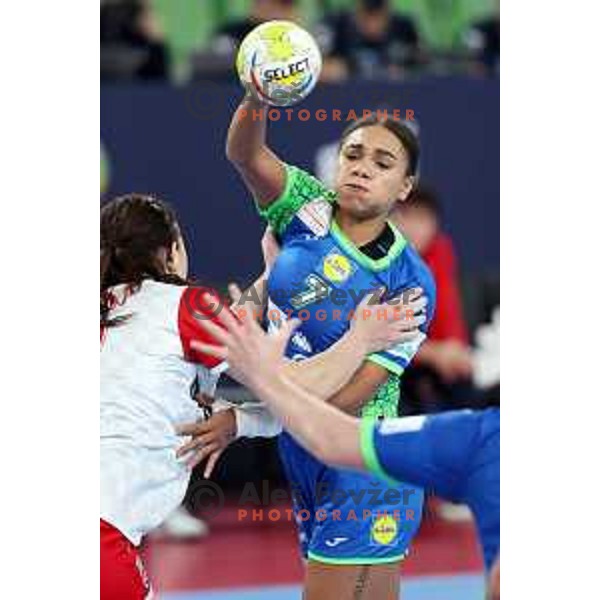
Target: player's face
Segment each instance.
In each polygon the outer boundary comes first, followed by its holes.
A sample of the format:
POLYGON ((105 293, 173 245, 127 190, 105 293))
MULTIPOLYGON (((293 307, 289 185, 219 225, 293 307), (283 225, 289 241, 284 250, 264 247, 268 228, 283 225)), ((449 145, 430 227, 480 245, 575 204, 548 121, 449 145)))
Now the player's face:
POLYGON ((340 209, 351 215, 358 220, 369 220, 379 217, 386 219, 394 204, 407 198, 414 183, 414 177, 407 175, 408 163, 408 155, 399 139, 382 125, 364 126, 353 132, 345 139, 339 155, 336 187, 340 209))
POLYGON ((182 237, 180 236, 177 241, 173 243, 169 260, 169 269, 171 273, 177 275, 183 279, 187 279, 188 273, 188 258, 185 243, 182 237))

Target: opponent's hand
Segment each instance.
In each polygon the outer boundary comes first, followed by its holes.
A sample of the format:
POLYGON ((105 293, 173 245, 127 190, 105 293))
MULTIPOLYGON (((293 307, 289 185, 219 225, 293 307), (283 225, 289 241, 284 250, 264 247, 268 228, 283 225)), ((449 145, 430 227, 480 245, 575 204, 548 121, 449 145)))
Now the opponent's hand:
MULTIPOLYGON (((284 366, 284 351, 291 335, 301 322, 296 319, 285 321, 273 335, 267 335, 253 319, 247 319, 240 320, 225 311, 220 316, 220 326, 207 320, 197 322, 219 345, 211 345, 195 340, 191 341, 191 346, 199 351, 226 361, 229 367, 228 373, 241 383, 251 389, 264 378, 276 376, 277 372, 284 366)), ((230 293, 235 303, 241 294, 238 286, 230 286, 230 293)))
POLYGON ((176 428, 177 434, 181 436, 191 436, 191 439, 184 444, 178 449, 176 454, 178 458, 186 456, 186 464, 192 469, 204 460, 208 459, 204 472, 204 477, 209 478, 218 459, 229 444, 236 439, 237 427, 234 409, 228 409, 216 413, 208 419, 193 423, 183 424, 176 428))
POLYGON ((401 297, 393 299, 393 303, 388 302, 380 304, 378 301, 384 290, 380 290, 367 295, 357 307, 352 327, 352 334, 358 337, 365 345, 367 354, 388 349, 398 344, 415 340, 420 334, 419 327, 423 325, 426 321, 425 309, 428 301, 421 288, 413 288, 402 293, 401 297))

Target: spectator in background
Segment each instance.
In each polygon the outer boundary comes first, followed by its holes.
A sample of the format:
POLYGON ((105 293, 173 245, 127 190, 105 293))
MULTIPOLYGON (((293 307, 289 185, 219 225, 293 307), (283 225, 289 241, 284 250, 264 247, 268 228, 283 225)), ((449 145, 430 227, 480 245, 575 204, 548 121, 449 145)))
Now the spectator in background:
POLYGON ((101 0, 100 23, 101 51, 101 76, 102 80, 127 79, 139 79, 146 80, 167 78, 168 72, 168 57, 163 38, 150 6, 148 0, 101 0))
POLYGON ((240 44, 247 34, 260 24, 270 20, 285 20, 297 22, 301 21, 298 0, 253 0, 247 16, 243 19, 227 23, 218 30, 210 48, 201 50, 193 54, 191 58, 191 71, 193 79, 217 81, 229 81, 236 80, 235 69, 233 68, 235 55, 240 44))
POLYGON ((410 18, 392 13, 388 0, 357 0, 355 10, 351 12, 343 12, 326 18, 317 28, 317 39, 325 55, 322 79, 330 81, 341 81, 350 76, 357 76, 371 79, 376 78, 398 78, 408 69, 417 65, 419 52, 419 40, 416 27, 410 18))
POLYGON ((457 268, 454 247, 450 237, 441 230, 440 205, 434 192, 421 186, 407 201, 399 203, 391 218, 414 246, 431 270, 437 287, 437 297, 434 317, 429 330, 428 339, 424 342, 415 359, 413 367, 409 367, 403 377, 402 400, 403 411, 410 413, 431 412, 468 405, 473 395, 471 383, 473 364, 471 351, 468 344, 468 333, 464 319, 457 279, 457 268))
POLYGON ((264 22, 271 20, 285 20, 298 22, 300 18, 296 0, 253 0, 250 11, 246 18, 226 24, 219 30, 212 46, 218 54, 233 56, 242 40, 255 27, 264 22))
POLYGON ((500 56, 500 25, 499 2, 496 13, 488 18, 477 22, 470 26, 464 36, 464 42, 471 57, 472 65, 472 69, 476 74, 489 75, 499 72, 500 56))

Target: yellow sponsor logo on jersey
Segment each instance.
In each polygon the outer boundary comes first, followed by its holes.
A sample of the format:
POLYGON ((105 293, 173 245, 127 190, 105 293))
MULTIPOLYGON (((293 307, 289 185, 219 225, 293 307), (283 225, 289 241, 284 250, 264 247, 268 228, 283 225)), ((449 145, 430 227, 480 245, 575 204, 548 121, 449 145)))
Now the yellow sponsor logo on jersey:
POLYGON ((372 540, 376 543, 382 545, 390 545, 396 541, 399 531, 399 526, 397 521, 390 515, 382 515, 373 522, 371 533, 372 540))
POLYGON ((331 253, 324 259, 323 268, 323 275, 329 280, 336 283, 341 283, 348 279, 352 272, 353 271, 352 266, 348 258, 340 254, 335 253, 331 253))

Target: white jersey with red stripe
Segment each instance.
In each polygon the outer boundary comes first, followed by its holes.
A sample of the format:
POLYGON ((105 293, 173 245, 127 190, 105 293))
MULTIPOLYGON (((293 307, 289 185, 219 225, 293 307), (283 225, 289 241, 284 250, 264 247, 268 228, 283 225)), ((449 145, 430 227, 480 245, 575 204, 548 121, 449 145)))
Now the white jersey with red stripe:
POLYGON ((101 332, 100 472, 101 476, 101 518, 121 531, 133 544, 138 545, 145 534, 159 525, 181 503, 189 483, 190 471, 174 454, 183 441, 174 431, 177 424, 193 422, 203 416, 191 393, 192 387, 198 381, 201 391, 212 394, 224 365, 212 357, 196 353, 190 346, 191 339, 207 340, 208 336, 198 323, 199 318, 216 319, 205 302, 203 289, 166 284, 146 279, 138 291, 132 292, 125 286, 117 286, 111 290, 112 306, 109 317, 127 316, 125 322, 101 332))

